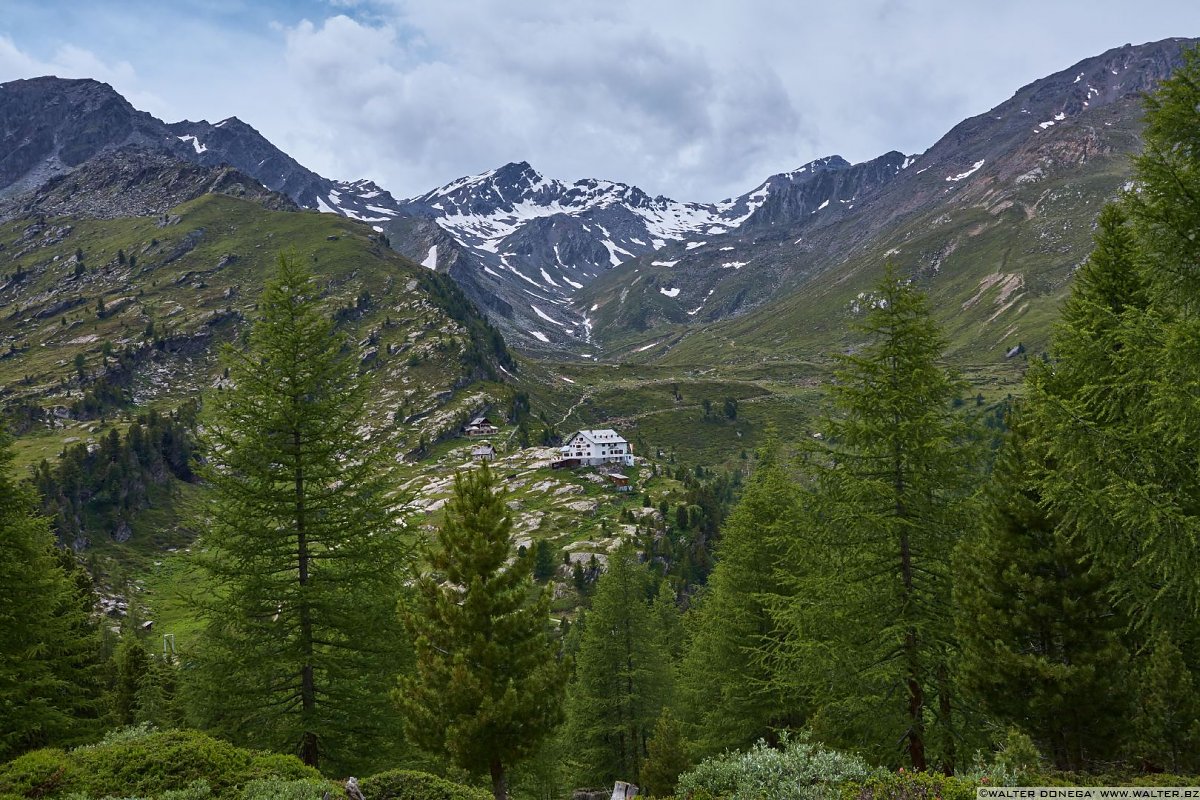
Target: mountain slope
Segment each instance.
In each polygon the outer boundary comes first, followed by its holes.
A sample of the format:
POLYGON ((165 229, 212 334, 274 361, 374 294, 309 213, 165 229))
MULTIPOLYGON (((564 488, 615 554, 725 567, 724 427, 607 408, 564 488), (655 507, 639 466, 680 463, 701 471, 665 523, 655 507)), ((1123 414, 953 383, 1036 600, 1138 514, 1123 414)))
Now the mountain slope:
MULTIPOLYGON (((876 190, 838 198, 829 205, 815 208, 803 202, 770 202, 732 235, 697 247, 672 247, 621 266, 576 295, 575 306, 592 311, 596 338, 613 352, 636 343, 649 358, 683 337, 695 337, 708 345, 682 345, 672 358, 710 356, 713 342, 753 338, 764 350, 787 342, 816 345, 816 331, 840 329, 858 293, 866 286, 887 257, 927 279, 931 288, 958 286, 946 296, 943 311, 961 307, 989 274, 1018 275, 999 279, 1058 292, 1090 246, 1089 227, 1103 200, 1113 196, 1129 177, 1128 155, 1138 150, 1142 93, 1170 74, 1190 40, 1174 39, 1135 47, 1117 48, 1022 88, 1009 101, 957 125, 925 153, 899 162, 897 153, 863 165, 895 171, 893 179, 876 182, 876 190), (704 331, 694 326, 753 312, 753 318, 704 331), (781 329, 779 337, 761 338, 757 332, 781 329), (975 282, 957 280, 975 274, 975 282)), ((1044 337, 1048 314, 1026 326, 1033 338, 1044 337)), ((988 315, 967 326, 975 335, 999 322, 988 315)))
POLYGON ((39 78, 0 83, 0 200, 12 200, 42 187, 49 180, 72 172, 82 166, 121 153, 135 153, 213 168, 231 167, 303 207, 324 210, 361 220, 384 221, 398 215, 396 200, 370 181, 340 182, 325 178, 299 164, 249 125, 234 117, 215 123, 185 121, 169 124, 135 108, 109 85, 88 79, 39 78))

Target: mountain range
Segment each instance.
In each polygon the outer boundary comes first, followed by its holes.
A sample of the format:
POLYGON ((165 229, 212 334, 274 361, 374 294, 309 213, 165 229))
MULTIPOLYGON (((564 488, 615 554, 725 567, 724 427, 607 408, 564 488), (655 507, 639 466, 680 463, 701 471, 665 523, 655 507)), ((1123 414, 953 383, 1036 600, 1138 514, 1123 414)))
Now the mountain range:
MULTIPOLYGON (((1170 73, 1193 40, 1170 39, 1149 44, 1119 47, 1023 87, 1004 103, 958 124, 923 154, 891 152, 855 165, 835 154, 769 177, 745 194, 716 203, 695 203, 650 196, 637 187, 594 178, 567 182, 543 176, 527 162, 511 163, 479 175, 464 177, 415 197, 399 200, 370 180, 335 181, 305 168, 240 119, 166 123, 136 109, 105 83, 45 77, 0 84, 0 220, 40 214, 104 218, 158 214, 210 191, 255 199, 280 210, 295 206, 339 214, 369 224, 405 257, 453 278, 511 342, 528 349, 591 357, 640 353, 661 343, 671 350, 688 338, 712 339, 709 326, 760 313, 768 320, 837 284, 858 285, 847 277, 888 257, 931 279, 947 270, 948 261, 971 261, 970 273, 981 245, 1002 233, 1011 239, 1050 220, 1057 228, 1058 250, 1043 236, 1044 259, 1019 274, 994 263, 978 280, 994 274, 1030 294, 1039 279, 1058 286, 1081 257, 1096 204, 1115 194, 1128 178, 1127 154, 1137 151, 1141 95, 1170 73)), ((969 282, 955 290, 967 301, 978 286, 969 282)))

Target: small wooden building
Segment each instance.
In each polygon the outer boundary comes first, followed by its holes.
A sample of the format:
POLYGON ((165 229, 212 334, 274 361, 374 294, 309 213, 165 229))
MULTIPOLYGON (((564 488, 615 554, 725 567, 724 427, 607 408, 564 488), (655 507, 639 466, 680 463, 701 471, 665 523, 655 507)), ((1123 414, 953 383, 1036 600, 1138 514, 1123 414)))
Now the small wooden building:
POLYGON ((486 416, 481 416, 473 419, 464 427, 463 431, 465 435, 469 437, 488 435, 497 433, 499 429, 486 416))
POLYGON ((630 480, 626 475, 611 473, 606 475, 607 479, 618 492, 629 492, 633 490, 630 484, 630 480))

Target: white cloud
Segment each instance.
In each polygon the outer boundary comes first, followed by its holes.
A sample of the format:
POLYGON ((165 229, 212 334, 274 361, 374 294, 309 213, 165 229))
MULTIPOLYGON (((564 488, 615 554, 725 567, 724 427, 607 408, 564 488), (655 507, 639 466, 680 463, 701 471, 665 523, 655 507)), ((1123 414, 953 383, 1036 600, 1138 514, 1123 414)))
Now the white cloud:
POLYGON ((1146 0, 1133 18, 1122 0, 1052 3, 1024 0, 984 5, 947 0, 725 3, 688 0, 578 0, 566 4, 531 0, 266 0, 259 4, 227 3, 135 5, 106 0, 53 7, 62 0, 9 0, 0 48, 0 80, 50 73, 86 75, 110 82, 137 106, 167 119, 239 116, 307 166, 334 178, 372 177, 401 197, 514 160, 527 160, 549 177, 609 177, 686 200, 714 200, 750 189, 768 175, 835 152, 857 162, 893 149, 922 152, 955 123, 1004 101, 1019 86, 1116 45, 1199 33, 1191 0, 1146 0))
POLYGON ((54 75, 64 78, 91 78, 111 85, 125 96, 136 107, 153 113, 161 111, 166 105, 157 95, 144 89, 132 65, 126 60, 107 62, 91 51, 72 44, 61 44, 48 60, 40 60, 23 51, 8 36, 0 35, 0 82, 44 75, 54 75))

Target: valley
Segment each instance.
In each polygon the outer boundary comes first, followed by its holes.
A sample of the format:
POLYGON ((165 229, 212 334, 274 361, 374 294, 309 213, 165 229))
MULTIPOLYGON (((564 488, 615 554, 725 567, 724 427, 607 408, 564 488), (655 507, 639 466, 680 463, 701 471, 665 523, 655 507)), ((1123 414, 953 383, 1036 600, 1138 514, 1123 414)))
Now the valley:
POLYGON ((237 780, 207 766, 137 791, 155 800, 364 798, 350 774, 375 775, 364 800, 424 797, 556 800, 575 787, 637 778, 661 799, 759 800, 727 776, 769 772, 822 797, 880 800, 971 796, 978 786, 1108 780, 1188 782, 1198 770, 1196 529, 1194 310, 1195 207, 1197 38, 1113 48, 1017 89, 1010 99, 953 127, 921 154, 893 151, 856 164, 832 154, 770 176, 746 193, 713 203, 672 200, 615 180, 549 178, 520 160, 401 199, 370 178, 331 180, 302 165, 241 119, 162 122, 98 80, 37 77, 0 84, 0 429, 0 521, 15 557, 0 582, 23 625, 0 664, 0 700, 34 718, 0 744, 0 800, 116 798, 89 759, 163 759, 161 745, 182 763, 218 750, 237 780), (584 466, 565 445, 577 431, 604 443, 606 464, 584 466))

